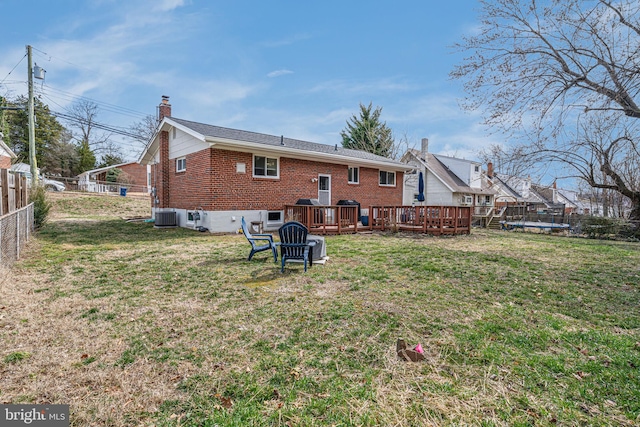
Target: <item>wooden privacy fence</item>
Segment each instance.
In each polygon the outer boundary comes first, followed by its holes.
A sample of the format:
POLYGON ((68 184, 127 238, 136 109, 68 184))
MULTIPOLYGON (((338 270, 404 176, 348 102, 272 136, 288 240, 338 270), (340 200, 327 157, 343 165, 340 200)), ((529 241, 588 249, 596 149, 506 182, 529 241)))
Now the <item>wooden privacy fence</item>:
POLYGON ((24 207, 28 204, 28 187, 26 178, 23 176, 10 173, 8 169, 0 169, 0 216, 4 215, 24 207))
POLYGON ((28 204, 28 188, 26 178, 20 175, 11 174, 7 169, 0 169, 0 265, 5 266, 9 266, 19 258, 21 250, 28 240, 33 230, 34 218, 34 203, 28 204))

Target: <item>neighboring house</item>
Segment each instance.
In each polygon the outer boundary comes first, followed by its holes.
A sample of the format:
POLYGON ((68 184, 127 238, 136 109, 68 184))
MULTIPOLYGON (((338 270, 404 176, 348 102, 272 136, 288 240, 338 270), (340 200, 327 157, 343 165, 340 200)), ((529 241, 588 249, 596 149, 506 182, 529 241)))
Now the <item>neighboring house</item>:
POLYGON ((555 184, 548 186, 544 186, 532 183, 531 177, 524 178, 495 173, 488 174, 488 178, 493 188, 498 192, 496 205, 499 207, 519 205, 525 207, 527 211, 542 214, 552 214, 556 215, 565 213, 565 208, 572 209, 576 207, 573 203, 569 203, 565 198, 561 198, 555 184))
POLYGON ((4 143, 3 139, 3 135, 0 131, 0 169, 9 169, 11 166, 13 160, 17 159, 16 154, 4 143))
POLYGON ((493 209, 495 192, 486 185, 480 163, 472 161, 428 153, 428 140, 424 137, 421 150, 411 149, 403 156, 402 161, 416 168, 415 173, 405 174, 405 191, 403 197, 403 204, 408 205, 422 204, 429 206, 474 206, 474 216, 485 216, 493 209), (425 202, 417 201, 419 175, 419 171, 423 171, 425 202))
POLYGON ((242 215, 248 222, 261 221, 267 230, 276 229, 283 224, 285 206, 296 204, 299 199, 317 199, 321 205, 336 205, 341 201, 356 201, 363 209, 373 205, 400 205, 402 200, 405 164, 366 152, 293 139, 199 123, 172 117, 168 97, 164 97, 158 109, 160 122, 158 130, 140 157, 140 164, 151 165, 152 209, 157 220, 159 212, 175 212, 177 225, 186 227, 201 226, 212 232, 234 232, 239 229, 242 215))
POLYGON ((137 162, 128 162, 95 169, 83 172, 78 177, 78 189, 82 191, 93 192, 117 192, 120 185, 127 186, 131 191, 149 193, 151 188, 150 179, 151 167, 148 165, 142 165, 137 162), (115 169, 119 170, 121 174, 116 182, 109 182, 107 179, 108 172, 115 169))
POLYGON ((563 189, 557 189, 557 194, 558 202, 565 204, 565 214, 571 215, 572 214, 597 214, 598 208, 590 201, 582 197, 578 191, 563 189))

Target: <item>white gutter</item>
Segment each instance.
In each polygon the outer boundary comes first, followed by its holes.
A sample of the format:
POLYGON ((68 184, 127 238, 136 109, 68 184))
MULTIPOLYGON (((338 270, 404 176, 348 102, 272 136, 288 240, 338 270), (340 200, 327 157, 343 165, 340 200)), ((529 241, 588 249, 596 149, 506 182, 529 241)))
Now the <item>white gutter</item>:
POLYGON ((209 143, 210 147, 216 146, 218 148, 244 152, 272 154, 275 153, 292 158, 313 161, 324 161, 328 163, 339 163, 349 165, 369 167, 388 170, 401 171, 412 169, 411 165, 387 162, 368 159, 363 159, 355 157, 316 151, 310 151, 284 146, 267 145, 262 143, 257 143, 227 139, 223 138, 205 137, 205 142, 209 143))

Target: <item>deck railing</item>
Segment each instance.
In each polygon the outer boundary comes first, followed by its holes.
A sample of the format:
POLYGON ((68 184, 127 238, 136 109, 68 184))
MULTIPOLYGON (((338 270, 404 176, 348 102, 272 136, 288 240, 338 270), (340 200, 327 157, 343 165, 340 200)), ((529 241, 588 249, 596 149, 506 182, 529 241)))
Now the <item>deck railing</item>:
POLYGON ((471 222, 472 216, 471 207, 447 206, 373 206, 369 209, 370 217, 370 228, 374 230, 387 230, 419 232, 429 234, 469 234, 471 229, 471 222))
POLYGON ((359 222, 358 213, 358 206, 351 205, 339 206, 286 205, 285 210, 285 221, 297 221, 305 225, 312 234, 345 234, 368 230, 382 230, 405 231, 439 235, 444 234, 469 234, 471 230, 472 207, 443 206, 375 206, 361 210, 368 213, 367 220, 368 225, 364 226, 359 222))
POLYGON ((363 227, 358 224, 358 205, 352 205, 314 206, 310 205, 285 205, 285 221, 298 221, 307 227, 312 234, 349 234, 355 233, 363 227))

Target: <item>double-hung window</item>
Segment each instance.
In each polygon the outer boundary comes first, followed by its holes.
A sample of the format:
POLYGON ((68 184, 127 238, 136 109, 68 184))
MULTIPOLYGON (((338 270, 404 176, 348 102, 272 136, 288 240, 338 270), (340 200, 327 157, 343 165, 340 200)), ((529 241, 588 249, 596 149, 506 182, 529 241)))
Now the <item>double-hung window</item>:
POLYGON ((181 157, 176 159, 176 172, 181 172, 186 171, 186 157, 181 157))
POLYGON ((348 170, 348 183, 353 184, 358 184, 359 182, 359 168, 357 167, 349 167, 348 170))
POLYGON ((253 175, 257 177, 270 177, 277 178, 279 175, 278 159, 262 156, 258 156, 254 156, 254 160, 253 175))
POLYGON ((380 170, 382 171, 379 171, 379 185, 384 186, 395 186, 395 172, 384 171, 380 170))

